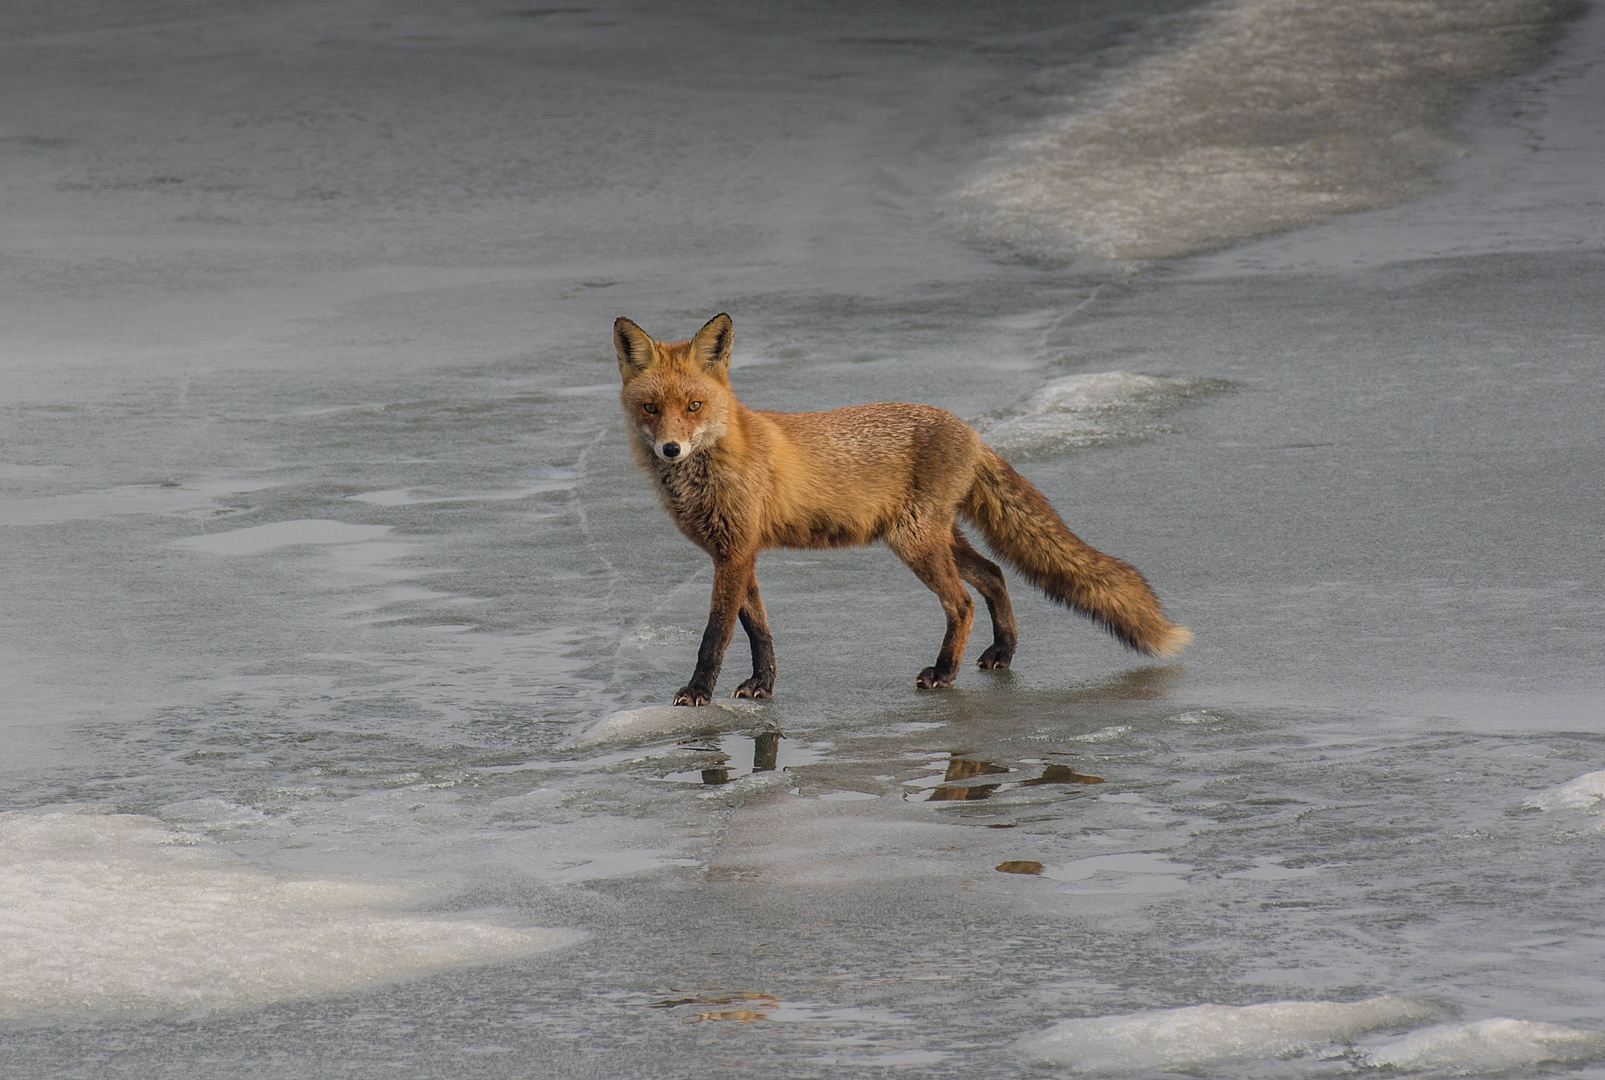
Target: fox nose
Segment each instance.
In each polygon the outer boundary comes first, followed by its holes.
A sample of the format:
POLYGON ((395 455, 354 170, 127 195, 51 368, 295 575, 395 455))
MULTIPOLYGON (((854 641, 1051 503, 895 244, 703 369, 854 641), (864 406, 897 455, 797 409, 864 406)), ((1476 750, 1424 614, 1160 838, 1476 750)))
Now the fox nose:
POLYGON ((675 442, 667 442, 663 444, 661 452, 666 459, 672 460, 678 457, 681 451, 680 443, 675 442))

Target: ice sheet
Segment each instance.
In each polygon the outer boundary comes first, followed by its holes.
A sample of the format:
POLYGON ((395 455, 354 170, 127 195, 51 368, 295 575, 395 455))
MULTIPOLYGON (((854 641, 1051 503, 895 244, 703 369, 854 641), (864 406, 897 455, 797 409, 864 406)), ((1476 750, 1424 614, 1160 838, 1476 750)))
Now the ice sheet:
POLYGON ((1583 1030, 1559 1025, 1499 1017, 1468 1023, 1439 1024, 1363 1050, 1361 1060, 1367 1065, 1409 1072, 1430 1070, 1450 1075, 1489 1075, 1529 1069, 1548 1064, 1580 1064, 1605 1058, 1605 1032, 1583 1030))
POLYGON ((735 701, 720 701, 698 708, 665 705, 649 706, 616 712, 597 721, 573 739, 570 745, 577 749, 616 744, 635 744, 677 735, 715 733, 752 724, 761 713, 761 707, 751 702, 735 701))
POLYGON ((1022 1039, 1019 1052, 1034 1060, 1050 1062, 1087 1073, 1137 1073, 1205 1068, 1230 1059, 1282 1057, 1320 1052, 1376 1029, 1406 1027, 1436 1016, 1439 1008, 1388 995, 1351 1003, 1286 1001, 1244 1006, 1202 1005, 1178 1009, 1062 1021, 1044 1033, 1022 1039))
POLYGON ((1039 254, 1090 253, 1114 260, 1186 255, 1346 212, 1386 205, 1430 190, 1435 170, 1457 150, 1449 127, 1467 83, 1517 68, 1538 58, 1555 12, 1553 5, 1520 1, 1472 6, 1443 2, 1325 4, 1308 0, 1241 0, 1204 7, 1189 25, 1157 27, 1136 60, 1101 74, 1070 68, 1059 76, 1072 85, 1063 111, 1016 138, 959 196, 981 234, 1039 254))
POLYGON ((1575 779, 1540 792, 1526 801, 1525 806, 1550 811, 1565 809, 1589 809, 1600 808, 1605 796, 1605 769, 1585 774, 1575 779))
POLYGON ((53 1013, 232 1008, 333 992, 446 966, 498 960, 554 949, 580 939, 574 932, 503 924, 481 918, 412 914, 399 909, 424 897, 419 885, 345 876, 311 877, 269 873, 249 867, 147 816, 81 812, 0 813, 0 943, 7 960, 0 968, 0 1015, 12 1020, 53 1013))

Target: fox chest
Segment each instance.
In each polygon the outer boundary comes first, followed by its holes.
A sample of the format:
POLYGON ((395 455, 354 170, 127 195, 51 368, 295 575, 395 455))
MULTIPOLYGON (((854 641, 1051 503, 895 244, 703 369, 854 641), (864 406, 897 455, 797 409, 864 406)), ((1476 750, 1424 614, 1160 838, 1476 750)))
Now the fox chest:
POLYGON ((693 459, 678 466, 657 470, 657 486, 660 499, 681 532, 715 558, 726 557, 750 548, 754 530, 754 517, 739 489, 718 477, 693 459))

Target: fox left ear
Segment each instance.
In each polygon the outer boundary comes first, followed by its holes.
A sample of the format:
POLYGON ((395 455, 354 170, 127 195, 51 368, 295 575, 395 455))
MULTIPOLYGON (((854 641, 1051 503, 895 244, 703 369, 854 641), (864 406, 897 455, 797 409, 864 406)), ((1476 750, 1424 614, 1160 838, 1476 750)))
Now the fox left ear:
POLYGON ((728 373, 733 343, 733 321, 727 313, 720 313, 706 323, 692 339, 692 353, 695 358, 708 373, 723 376, 728 373))

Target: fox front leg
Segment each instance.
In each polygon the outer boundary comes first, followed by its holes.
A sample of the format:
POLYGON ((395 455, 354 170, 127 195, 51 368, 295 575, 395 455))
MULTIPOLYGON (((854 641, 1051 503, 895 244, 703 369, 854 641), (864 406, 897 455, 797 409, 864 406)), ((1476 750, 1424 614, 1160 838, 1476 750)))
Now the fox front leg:
POLYGON ((752 653, 753 675, 739 685, 733 693, 733 697, 758 699, 771 697, 776 673, 776 661, 772 638, 754 572, 750 581, 746 598, 739 612, 740 621, 749 639, 752 653))
POLYGON ((700 706, 709 703, 722 663, 722 659, 732 637, 735 623, 746 599, 755 568, 754 557, 741 560, 716 561, 709 616, 698 654, 697 664, 691 680, 676 693, 674 705, 700 706))

